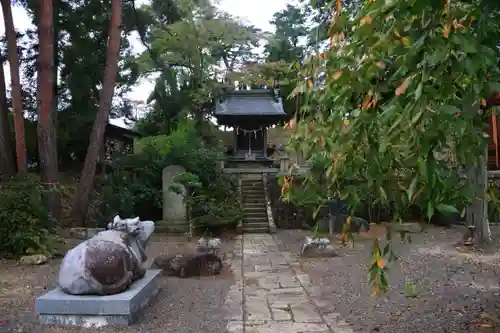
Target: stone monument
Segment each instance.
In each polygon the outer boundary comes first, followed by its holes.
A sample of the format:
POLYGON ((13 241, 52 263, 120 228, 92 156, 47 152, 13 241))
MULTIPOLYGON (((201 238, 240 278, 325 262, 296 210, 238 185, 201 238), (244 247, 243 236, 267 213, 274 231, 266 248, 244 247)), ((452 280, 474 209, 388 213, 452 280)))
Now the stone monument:
POLYGON ((161 270, 147 270, 144 266, 146 259, 145 249, 155 228, 154 221, 140 221, 138 217, 131 219, 122 219, 117 215, 112 222, 108 224, 108 230, 100 232, 91 238, 81 243, 66 254, 61 265, 58 280, 58 287, 35 300, 35 310, 42 323, 90 326, 103 326, 109 324, 129 325, 137 318, 139 313, 159 290, 158 278, 161 270))
POLYGON ((170 165, 163 169, 162 176, 163 206, 163 211, 162 222, 167 229, 168 232, 180 233, 189 232, 189 224, 187 220, 187 207, 185 201, 184 194, 177 193, 170 188, 175 182, 175 178, 186 171, 183 167, 176 165, 170 165))

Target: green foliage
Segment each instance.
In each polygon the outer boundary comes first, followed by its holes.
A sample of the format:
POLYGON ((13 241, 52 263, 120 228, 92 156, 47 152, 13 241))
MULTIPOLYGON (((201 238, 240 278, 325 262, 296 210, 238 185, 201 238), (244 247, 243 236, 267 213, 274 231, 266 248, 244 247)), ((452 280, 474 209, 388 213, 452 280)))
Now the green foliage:
MULTIPOLYGON (((212 175, 208 177, 203 173, 198 175, 188 172, 178 176, 175 180, 179 186, 181 185, 188 189, 188 193, 186 197, 189 210, 190 217, 195 227, 206 232, 220 231, 221 227, 228 228, 226 227, 234 228, 238 222, 243 216, 239 203, 236 184, 236 179, 218 170, 212 175)), ((181 193, 178 186, 176 192, 181 193)))
MULTIPOLYGON (((392 1, 366 1, 355 9, 347 9, 340 15, 335 16, 330 28, 333 45, 321 59, 310 58, 301 71, 302 77, 317 77, 321 74, 326 75, 323 89, 310 89, 305 82, 299 80, 296 92, 303 93, 305 103, 300 112, 301 121, 296 126, 289 146, 302 150, 308 158, 326 161, 322 168, 311 174, 310 188, 314 191, 314 185, 326 183, 326 189, 322 196, 317 198, 318 204, 330 198, 339 197, 347 201, 354 211, 367 195, 376 199, 376 203, 393 207, 394 221, 401 221, 402 214, 413 205, 418 205, 430 219, 436 212, 449 213, 460 211, 472 200, 471 183, 461 178, 466 165, 477 165, 477 157, 485 151, 486 141, 483 135, 485 117, 480 110, 481 100, 496 90, 499 78, 497 40, 491 36, 499 37, 498 11, 487 11, 481 2, 451 1, 439 2, 427 0, 419 1, 396 0, 392 1)), ((384 271, 380 265, 383 254, 377 246, 374 259, 372 282, 375 290, 386 287, 384 271)))
POLYGON ((270 23, 274 25, 276 29, 275 34, 270 38, 268 43, 265 48, 267 55, 267 61, 273 62, 280 61, 291 63, 298 61, 303 57, 304 49, 299 43, 299 39, 308 35, 309 33, 309 28, 306 23, 308 15, 308 11, 309 7, 301 7, 293 6, 289 4, 286 8, 274 14, 270 23))
POLYGON ((143 74, 160 73, 154 90, 149 99, 153 103, 149 113, 137 124, 137 130, 148 135, 169 134, 176 129, 178 121, 191 114, 199 125, 212 114, 214 108, 213 97, 222 86, 217 80, 218 66, 222 60, 228 72, 233 71, 235 67, 243 64, 253 57, 252 49, 258 45, 258 29, 244 24, 214 6, 211 1, 173 0, 172 2, 178 8, 181 19, 174 21, 164 19, 163 11, 155 3, 141 7, 139 11, 148 16, 148 24, 141 38, 147 49, 136 59, 143 74))
POLYGON ((487 188, 488 210, 488 220, 491 222, 496 222, 500 221, 500 180, 489 181, 487 188))
POLYGON ((176 178, 177 185, 172 186, 170 190, 180 192, 178 185, 183 184, 187 189, 187 200, 190 216, 196 228, 203 230, 208 228, 212 231, 219 228, 230 228, 236 225, 241 216, 235 179, 224 173, 220 168, 220 164, 225 158, 223 152, 219 147, 206 144, 199 136, 195 130, 193 124, 187 123, 185 127, 168 135, 146 138, 140 143, 142 150, 138 153, 119 157, 114 159, 113 172, 104 184, 101 195, 99 212, 100 220, 104 223, 115 214, 121 214, 125 216, 139 216, 143 219, 161 220, 162 214, 162 170, 169 165, 178 165, 186 168, 186 173, 176 178))
POLYGON ((153 91, 149 97, 147 103, 153 102, 151 109, 145 116, 137 121, 134 128, 143 135, 152 136, 162 134, 169 134, 176 129, 181 118, 186 114, 189 103, 186 92, 188 88, 184 85, 179 87, 181 83, 177 74, 174 70, 170 69, 163 72, 157 80, 153 91))
POLYGON ((18 176, 8 181, 4 182, 0 185, 0 253, 18 256, 24 253, 29 249, 38 252, 46 252, 50 243, 49 230, 50 226, 55 225, 52 220, 47 211, 42 200, 42 187, 32 176, 18 176))

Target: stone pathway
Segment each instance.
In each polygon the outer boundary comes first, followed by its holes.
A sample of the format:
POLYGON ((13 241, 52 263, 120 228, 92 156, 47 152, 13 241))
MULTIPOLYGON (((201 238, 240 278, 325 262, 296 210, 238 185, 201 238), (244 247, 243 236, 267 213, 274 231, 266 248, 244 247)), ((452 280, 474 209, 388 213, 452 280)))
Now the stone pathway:
POLYGON ((227 328, 228 333, 354 333, 346 322, 341 319, 339 314, 332 311, 331 305, 321 299, 321 291, 311 285, 308 275, 301 270, 297 255, 279 250, 275 240, 270 234, 245 234, 237 241, 233 263, 237 282, 233 285, 226 298, 224 309, 228 323, 227 328))

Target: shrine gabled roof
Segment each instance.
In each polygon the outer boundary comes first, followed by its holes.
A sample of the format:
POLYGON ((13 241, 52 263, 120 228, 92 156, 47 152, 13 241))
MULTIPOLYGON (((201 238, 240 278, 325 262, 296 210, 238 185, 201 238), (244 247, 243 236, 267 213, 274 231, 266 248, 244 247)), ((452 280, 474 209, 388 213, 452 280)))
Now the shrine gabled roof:
POLYGON ((256 89, 254 90, 247 90, 233 91, 228 93, 224 96, 216 101, 216 105, 215 116, 264 116, 268 115, 273 116, 283 116, 287 114, 284 111, 281 98, 275 98, 273 90, 261 89, 256 89))

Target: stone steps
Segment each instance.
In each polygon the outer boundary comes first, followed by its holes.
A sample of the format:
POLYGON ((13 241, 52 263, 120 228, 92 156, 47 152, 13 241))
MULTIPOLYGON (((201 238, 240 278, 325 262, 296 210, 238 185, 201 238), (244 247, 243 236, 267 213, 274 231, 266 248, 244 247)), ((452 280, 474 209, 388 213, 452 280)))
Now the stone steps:
POLYGON ((252 191, 254 192, 247 191, 246 193, 243 189, 242 192, 243 197, 255 197, 264 198, 264 194, 265 195, 263 191, 262 192, 252 191))
POLYGON ((266 215, 256 216, 245 216, 243 219, 244 223, 251 225, 253 224, 266 223, 266 224, 268 223, 267 218, 267 213, 266 215))
POLYGON ((267 213, 266 208, 261 205, 256 205, 254 206, 243 206, 244 213, 248 214, 249 215, 263 213, 267 213))
POLYGON ((269 232, 269 228, 267 219, 265 220, 262 219, 258 220, 254 220, 251 222, 247 220, 243 222, 243 226, 242 230, 245 232, 262 232, 266 233, 269 232))
POLYGON ((264 190, 259 188, 250 188, 246 189, 242 187, 242 193, 247 194, 264 194, 264 190))
POLYGON ((256 207, 263 208, 263 210, 266 206, 266 200, 265 202, 264 198, 260 199, 252 198, 243 198, 243 207, 248 207, 249 209, 254 208, 258 208, 256 207))
POLYGON ((263 213, 250 214, 244 213, 244 218, 243 220, 247 221, 260 220, 267 221, 267 212, 263 212, 263 213))
POLYGON ((255 208, 264 208, 265 200, 253 200, 251 201, 243 202, 243 207, 246 207, 250 209, 255 208))
POLYGON ((264 197, 264 191, 262 190, 250 190, 244 191, 246 190, 242 189, 242 194, 245 196, 260 196, 264 197))
POLYGON ((265 194, 264 194, 263 190, 262 192, 245 192, 243 189, 242 194, 244 198, 260 198, 264 199, 265 194))
POLYGON ((258 195, 250 195, 242 193, 243 202, 248 201, 258 201, 265 202, 265 198, 264 194, 258 195))
POLYGON ((269 228, 266 203, 265 198, 264 185, 261 178, 249 178, 247 179, 243 178, 241 185, 242 201, 244 213, 244 217, 242 227, 243 232, 248 233, 269 233, 269 228))
POLYGON ((245 233, 260 233, 258 234, 265 233, 269 233, 269 229, 267 225, 265 228, 242 228, 242 231, 245 233))

